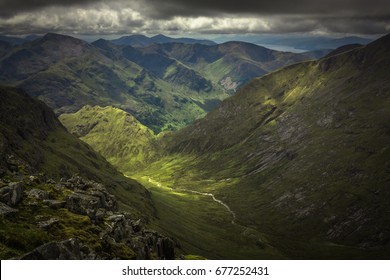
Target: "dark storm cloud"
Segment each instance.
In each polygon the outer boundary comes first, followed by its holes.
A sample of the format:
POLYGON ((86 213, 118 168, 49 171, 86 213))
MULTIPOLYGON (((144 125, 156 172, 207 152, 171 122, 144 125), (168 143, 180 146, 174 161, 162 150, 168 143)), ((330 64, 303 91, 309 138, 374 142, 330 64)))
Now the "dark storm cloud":
POLYGON ((219 14, 221 13, 236 14, 281 15, 280 14, 290 15, 295 14, 303 15, 314 14, 319 15, 332 14, 349 16, 354 15, 364 15, 368 16, 385 15, 390 13, 390 1, 386 0, 266 0, 194 0, 145 0, 148 9, 155 17, 168 18, 174 16, 193 16, 219 14))
POLYGON ((113 0, 7 0, 0 0, 0 34, 20 34, 54 32, 62 32, 78 34, 84 34, 165 33, 169 34, 198 33, 210 34, 223 33, 279 33, 288 32, 338 33, 381 34, 390 32, 390 1, 386 0, 272 0, 265 1, 259 0, 113 0))
POLYGON ((0 0, 0 16, 12 16, 20 12, 29 11, 51 6, 56 6, 69 7, 75 5, 80 5, 89 4, 95 2, 100 2, 100 0, 65 0, 67 1, 61 0, 0 0))

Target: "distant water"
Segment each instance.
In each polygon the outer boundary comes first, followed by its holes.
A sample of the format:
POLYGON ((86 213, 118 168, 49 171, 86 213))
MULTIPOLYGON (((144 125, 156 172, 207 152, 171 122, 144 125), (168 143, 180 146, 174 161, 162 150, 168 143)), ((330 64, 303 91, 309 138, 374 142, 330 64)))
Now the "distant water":
POLYGON ((286 46, 282 45, 266 44, 259 44, 257 45, 262 46, 266 48, 274 50, 287 52, 300 53, 307 52, 308 50, 293 48, 295 47, 286 46))

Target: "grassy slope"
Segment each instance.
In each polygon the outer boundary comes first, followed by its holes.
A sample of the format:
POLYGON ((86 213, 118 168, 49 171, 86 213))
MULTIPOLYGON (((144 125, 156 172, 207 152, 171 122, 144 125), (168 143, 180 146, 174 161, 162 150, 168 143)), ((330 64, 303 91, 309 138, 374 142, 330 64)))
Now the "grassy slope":
POLYGON ((289 64, 311 59, 308 55, 274 51, 253 44, 241 42, 228 42, 223 44, 213 46, 195 45, 171 44, 166 44, 158 46, 160 50, 184 64, 200 73, 205 77, 210 80, 217 86, 223 78, 229 77, 241 86, 255 77, 261 76, 271 71, 289 64))
POLYGON ((95 150, 101 154, 111 163, 117 167, 120 171, 140 169, 147 162, 153 157, 156 150, 156 138, 153 132, 148 128, 137 121, 134 117, 120 109, 109 107, 104 107, 94 106, 96 107, 85 106, 79 112, 72 114, 64 114, 60 116, 60 121, 67 127, 70 132, 78 137, 85 142, 92 144, 95 150))
POLYGON ((388 127, 389 119, 389 78, 387 68, 389 63, 388 36, 368 46, 316 62, 309 62, 291 66, 254 81, 203 119, 167 138, 167 148, 171 154, 149 166, 142 174, 159 179, 162 184, 211 192, 229 204, 243 224, 253 227, 266 234, 273 245, 291 258, 381 258, 389 256, 389 220, 385 214, 390 208, 387 188, 389 180, 388 160, 390 156, 388 127))
POLYGON ((141 171, 128 170, 126 174, 143 181, 152 191, 160 220, 155 221, 156 226, 181 239, 185 249, 214 258, 241 257, 268 258, 272 257, 307 258, 386 258, 389 254, 389 219, 385 214, 390 208, 387 189, 389 180, 389 99, 388 68, 390 56, 388 52, 389 40, 388 36, 367 46, 314 62, 309 62, 293 65, 255 80, 242 89, 237 95, 223 102, 221 106, 201 120, 178 132, 162 135, 159 142, 167 155, 141 171), (250 227, 265 247, 255 247, 256 242, 245 240, 246 229, 233 228, 226 223, 226 210, 210 202, 203 196, 189 194, 179 189, 190 189, 211 193, 228 204, 236 213, 239 226, 250 227), (208 251, 213 245, 215 236, 228 241, 224 246, 208 251), (232 256, 233 247, 252 247, 252 252, 244 250, 232 256), (221 237, 219 227, 226 227, 226 235, 221 237), (272 245, 279 251, 268 252, 272 245), (210 232, 203 231, 206 225, 210 232))

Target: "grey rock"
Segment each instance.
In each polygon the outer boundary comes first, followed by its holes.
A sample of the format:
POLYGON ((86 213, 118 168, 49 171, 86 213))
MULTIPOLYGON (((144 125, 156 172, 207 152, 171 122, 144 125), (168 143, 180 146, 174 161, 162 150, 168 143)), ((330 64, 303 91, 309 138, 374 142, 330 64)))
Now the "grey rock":
POLYGON ((1 202, 0 203, 0 216, 6 216, 17 213, 19 211, 15 209, 10 207, 7 205, 1 202))
POLYGON ((70 211, 77 214, 87 215, 91 217, 96 212, 98 208, 102 208, 102 206, 99 198, 94 196, 78 193, 74 193, 66 197, 66 208, 70 211))
POLYGON ((106 210, 104 208, 100 208, 96 211, 95 216, 95 220, 98 221, 102 221, 104 218, 106 214, 106 210))
POLYGON ((112 215, 108 217, 107 216, 107 220, 110 222, 114 222, 123 221, 124 219, 124 215, 120 214, 114 214, 116 215, 112 215))
POLYGON ((23 196, 23 183, 21 182, 12 182, 6 187, 4 187, 0 189, 0 201, 10 206, 14 206, 17 204, 22 200, 23 196))
POLYGON ((48 184, 55 184, 56 182, 52 179, 47 179, 46 182, 48 184))
POLYGON ((141 231, 143 223, 142 223, 141 219, 138 220, 132 223, 132 227, 134 232, 138 232, 141 231))
POLYGON ((53 209, 57 209, 64 208, 66 204, 66 202, 61 200, 44 200, 43 203, 53 209))
POLYGON ((161 259, 173 260, 175 256, 175 244, 170 238, 164 237, 163 238, 159 238, 157 244, 157 248, 158 257, 161 259))
POLYGON ((38 189, 31 189, 31 190, 27 192, 28 197, 40 200, 49 199, 50 195, 51 194, 47 191, 42 190, 38 189))
POLYGON ((47 229, 54 225, 55 224, 59 222, 59 219, 55 218, 50 218, 50 219, 42 221, 40 221, 37 223, 38 227, 45 229, 47 229))
POLYGON ((82 259, 80 248, 80 242, 76 239, 70 239, 65 241, 57 242, 50 242, 43 245, 26 254, 21 257, 22 260, 78 260, 82 259))

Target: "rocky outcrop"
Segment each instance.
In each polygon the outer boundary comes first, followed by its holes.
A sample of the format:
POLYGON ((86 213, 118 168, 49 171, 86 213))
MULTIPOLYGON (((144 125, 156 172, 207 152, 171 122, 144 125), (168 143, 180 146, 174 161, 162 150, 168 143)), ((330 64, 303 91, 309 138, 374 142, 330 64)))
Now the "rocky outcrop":
POLYGON ((80 242, 76 239, 73 238, 71 239, 59 242, 50 242, 45 244, 22 256, 20 259, 25 260, 80 260, 82 257, 80 249, 80 242))
POLYGON ((19 211, 15 209, 10 207, 7 205, 1 202, 0 203, 0 216, 7 216, 18 212, 19 211))
POLYGON ((63 178, 58 182, 41 176, 17 177, 22 181, 14 183, 1 181, 1 190, 0 215, 4 217, 12 215, 17 219, 18 210, 10 207, 20 207, 18 204, 30 207, 41 213, 33 217, 31 225, 44 232, 55 232, 59 230, 63 231, 74 232, 73 236, 66 235, 69 239, 61 241, 55 240, 42 245, 19 258, 23 259, 43 260, 64 259, 119 259, 123 258, 138 259, 175 259, 175 249, 178 245, 175 241, 155 231, 147 230, 145 219, 134 216, 135 214, 124 212, 119 212, 117 199, 109 193, 104 185, 75 175, 69 179, 63 178), (72 219, 78 219, 79 216, 83 224, 94 228, 92 235, 93 243, 78 235, 81 228, 67 228, 74 223, 72 219), (72 212, 76 217, 63 217, 66 211, 72 212))
POLYGON ((23 183, 19 182, 12 182, 6 187, 4 187, 0 189, 0 201, 10 206, 14 206, 16 205, 22 200, 23 196, 23 183))
POLYGON ((85 181, 80 177, 73 177, 68 180, 63 180, 56 186, 61 187, 69 188, 74 190, 74 192, 65 198, 66 203, 65 206, 68 210, 74 213, 83 215, 87 215, 94 221, 101 221, 108 210, 109 211, 116 211, 118 207, 117 201, 114 196, 108 193, 104 186, 95 182, 89 181, 85 181))
POLYGON ((111 244, 118 242, 123 242, 133 250, 137 255, 137 259, 149 259, 153 258, 164 259, 175 259, 175 248, 178 244, 171 239, 162 235, 155 231, 145 229, 142 220, 134 220, 125 214, 115 214, 106 218, 110 226, 107 229, 102 235, 102 239, 111 244))

